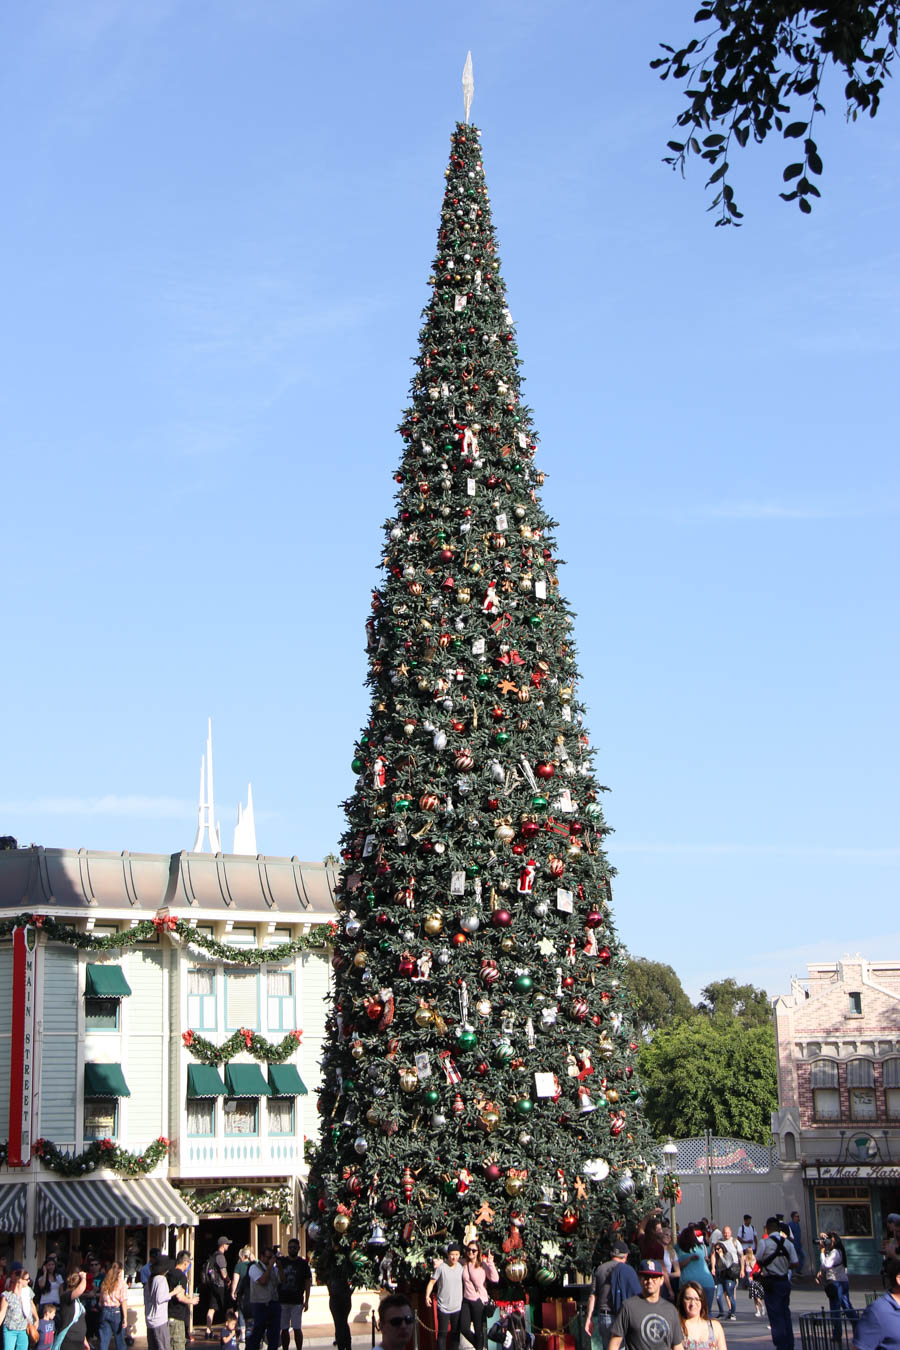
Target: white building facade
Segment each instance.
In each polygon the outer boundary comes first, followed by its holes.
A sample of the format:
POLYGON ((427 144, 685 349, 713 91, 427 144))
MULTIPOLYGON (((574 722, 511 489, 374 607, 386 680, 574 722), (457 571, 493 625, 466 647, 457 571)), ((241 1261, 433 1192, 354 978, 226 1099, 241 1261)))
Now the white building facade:
POLYGON ((192 853, 143 855, 31 848, 0 852, 0 1108, 9 1114, 6 1146, 0 1147, 0 1246, 33 1267, 52 1245, 64 1256, 89 1248, 135 1272, 151 1246, 193 1248, 200 1262, 223 1232, 236 1244, 278 1241, 297 1209, 306 1169, 303 1141, 316 1135, 315 1098, 329 986, 328 933, 336 873, 324 865, 292 859, 192 853))

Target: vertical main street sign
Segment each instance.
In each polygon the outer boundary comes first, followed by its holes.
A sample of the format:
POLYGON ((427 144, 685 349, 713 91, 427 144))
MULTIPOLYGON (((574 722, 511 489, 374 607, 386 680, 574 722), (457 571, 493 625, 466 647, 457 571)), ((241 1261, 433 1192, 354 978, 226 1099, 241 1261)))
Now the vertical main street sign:
POLYGON ((30 926, 15 928, 13 935, 13 976, 9 1094, 8 1167, 22 1167, 29 1164, 31 1152, 34 1058, 34 1015, 36 930, 30 926))

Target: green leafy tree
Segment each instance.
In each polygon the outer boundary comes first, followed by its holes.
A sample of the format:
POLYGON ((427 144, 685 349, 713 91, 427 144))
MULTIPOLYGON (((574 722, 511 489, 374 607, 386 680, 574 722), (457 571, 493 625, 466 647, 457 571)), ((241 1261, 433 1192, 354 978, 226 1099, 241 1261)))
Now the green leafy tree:
POLYGON ((671 965, 641 957, 629 957, 626 966, 626 980, 631 995, 634 1021, 636 1026, 645 1036, 679 1018, 691 1017, 694 1010, 677 974, 671 965))
POLYGON ((640 1069, 648 1122, 657 1138, 694 1136, 708 1129, 714 1133, 766 1142, 770 1136, 770 1116, 777 1107, 776 1057, 773 1024, 747 1023, 738 1017, 698 1015, 661 1029, 640 1049, 640 1069))
POLYGON ((473 1223, 509 1281, 551 1284, 567 1269, 589 1270, 600 1235, 643 1201, 649 1152, 634 1069, 637 1049, 623 983, 624 963, 610 912, 610 868, 603 850, 605 824, 580 700, 570 610, 560 594, 554 526, 540 503, 531 411, 521 402, 518 349, 507 304, 475 127, 458 123, 453 136, 438 241, 409 406, 399 427, 404 444, 394 513, 385 525, 384 582, 375 592, 368 632, 371 713, 355 749, 334 934, 334 989, 323 1060, 322 1131, 309 1186, 318 1267, 371 1287, 386 1242, 397 1276, 422 1282, 440 1245, 473 1223))
POLYGON ((691 155, 703 159, 712 171, 706 185, 716 192, 709 209, 717 211, 716 225, 738 224, 741 218, 729 177, 732 150, 777 133, 799 146, 785 170, 783 200, 796 202, 803 213, 812 211, 811 199, 822 195, 813 180, 822 174, 822 160, 812 132, 817 118, 825 112, 823 83, 832 69, 843 77, 847 119, 856 120, 862 113, 874 118, 880 107, 881 93, 897 52, 900 0, 821 0, 817 3, 800 3, 796 0, 702 0, 693 18, 700 31, 679 47, 661 43, 665 55, 650 63, 665 78, 686 82, 685 103, 675 123, 687 132, 685 139, 668 142, 672 153, 665 161, 683 172, 691 155))
POLYGON ((740 985, 731 977, 708 984, 702 991, 698 1011, 702 1014, 713 1017, 724 1017, 738 1020, 744 1025, 769 1025, 772 1021, 772 1008, 767 992, 750 984, 740 985))

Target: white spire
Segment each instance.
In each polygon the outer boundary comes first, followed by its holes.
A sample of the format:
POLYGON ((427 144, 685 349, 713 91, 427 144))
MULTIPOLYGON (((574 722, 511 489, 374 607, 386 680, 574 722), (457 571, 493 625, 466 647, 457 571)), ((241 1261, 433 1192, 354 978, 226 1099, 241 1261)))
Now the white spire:
POLYGON ((233 853, 239 855, 247 855, 256 856, 257 848, 252 790, 252 785, 248 783, 248 796, 246 809, 239 802, 238 809, 238 817, 234 832, 233 853))
POLYGON ((219 827, 215 824, 211 723, 209 717, 205 756, 201 756, 201 772, 197 832, 192 851, 203 852, 204 834, 208 835, 211 853, 221 852, 219 827))
POLYGON ((465 118, 465 122, 468 123, 470 114, 474 91, 473 65, 471 51, 468 51, 462 78, 465 118))

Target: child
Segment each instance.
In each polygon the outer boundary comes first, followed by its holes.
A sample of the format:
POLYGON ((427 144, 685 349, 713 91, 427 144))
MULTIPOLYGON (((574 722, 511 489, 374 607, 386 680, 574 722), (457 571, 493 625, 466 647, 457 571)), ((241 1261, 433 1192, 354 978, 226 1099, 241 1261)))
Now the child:
MULTIPOLYGON (((237 1324, 237 1313, 232 1309, 227 1312, 224 1319, 224 1325, 221 1335, 221 1345, 227 1350, 237 1350, 236 1332, 237 1324)), ((37 1350, 42 1350, 41 1346, 37 1350)))
POLYGON ((35 1350, 51 1350, 56 1333, 55 1326, 55 1319, 57 1308, 56 1304, 49 1302, 40 1305, 40 1318, 38 1326, 39 1335, 35 1350))

